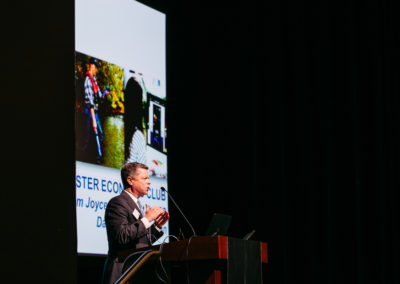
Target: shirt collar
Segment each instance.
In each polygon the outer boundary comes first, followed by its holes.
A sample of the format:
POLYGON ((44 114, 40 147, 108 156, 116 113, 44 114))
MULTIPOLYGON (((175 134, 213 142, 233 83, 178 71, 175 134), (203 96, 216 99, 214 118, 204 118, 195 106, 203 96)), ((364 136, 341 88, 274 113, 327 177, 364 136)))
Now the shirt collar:
POLYGON ((124 190, 131 198, 135 203, 137 206, 138 204, 138 199, 132 194, 126 190, 124 190))

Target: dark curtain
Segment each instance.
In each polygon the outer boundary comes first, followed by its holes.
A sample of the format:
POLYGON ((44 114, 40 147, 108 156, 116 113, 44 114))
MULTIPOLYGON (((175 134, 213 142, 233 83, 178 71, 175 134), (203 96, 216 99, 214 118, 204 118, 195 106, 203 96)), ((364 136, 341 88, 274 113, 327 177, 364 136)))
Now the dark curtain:
MULTIPOLYGON (((168 44, 169 84, 168 95, 170 190, 200 232, 206 227, 213 212, 233 214, 230 236, 239 237, 256 228, 254 239, 268 242, 270 262, 264 270, 264 283, 395 283, 399 281, 398 266, 399 245, 398 180, 399 144, 398 132, 399 56, 399 22, 394 1, 368 1, 364 3, 328 1, 313 3, 306 1, 270 1, 263 4, 247 3, 217 7, 211 3, 198 4, 191 9, 180 3, 170 11, 168 44)), ((182 220, 171 224, 172 230, 183 230, 188 228, 182 220)))

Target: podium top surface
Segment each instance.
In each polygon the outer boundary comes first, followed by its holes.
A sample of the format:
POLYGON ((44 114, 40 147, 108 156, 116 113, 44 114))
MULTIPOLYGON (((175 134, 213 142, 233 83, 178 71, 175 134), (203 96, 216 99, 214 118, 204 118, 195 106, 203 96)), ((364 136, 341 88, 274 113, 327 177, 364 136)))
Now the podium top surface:
MULTIPOLYGON (((226 236, 203 236, 201 237, 197 237, 166 243, 160 245, 143 248, 139 250, 128 250, 119 252, 117 256, 124 258, 133 252, 152 249, 153 250, 160 250, 161 256, 163 260, 168 261, 200 260, 227 260, 229 256, 228 243, 229 239, 234 239, 226 236)), ((260 243, 260 247, 261 263, 268 263, 267 243, 248 240, 238 240, 245 242, 253 242, 260 243)))

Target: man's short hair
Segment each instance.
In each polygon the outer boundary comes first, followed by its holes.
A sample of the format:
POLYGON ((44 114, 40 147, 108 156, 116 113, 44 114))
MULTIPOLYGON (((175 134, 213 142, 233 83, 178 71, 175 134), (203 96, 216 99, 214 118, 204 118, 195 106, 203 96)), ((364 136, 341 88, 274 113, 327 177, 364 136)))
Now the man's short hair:
POLYGON ((124 188, 124 189, 130 187, 129 182, 128 184, 127 178, 130 177, 134 178, 135 177, 137 173, 137 169, 140 168, 148 170, 148 166, 144 164, 136 162, 132 162, 124 165, 121 169, 121 178, 124 188))

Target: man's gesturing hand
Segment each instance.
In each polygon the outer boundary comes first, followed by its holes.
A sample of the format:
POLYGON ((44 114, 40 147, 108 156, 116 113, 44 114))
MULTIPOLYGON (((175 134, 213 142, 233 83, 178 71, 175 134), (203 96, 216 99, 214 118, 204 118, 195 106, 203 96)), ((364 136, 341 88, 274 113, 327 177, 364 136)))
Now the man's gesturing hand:
POLYGON ((155 223, 159 228, 163 228, 161 227, 168 221, 169 217, 169 213, 167 211, 163 211, 165 212, 159 216, 159 217, 155 219, 155 223))
POLYGON ((160 215, 161 217, 164 212, 165 212, 165 210, 157 206, 155 206, 151 207, 150 209, 146 203, 146 208, 145 215, 146 219, 150 222, 157 219, 160 215))

